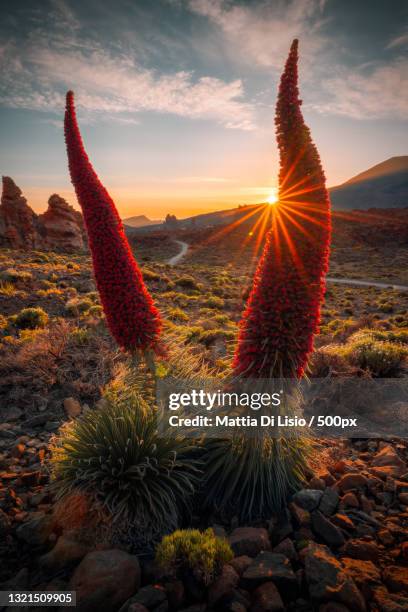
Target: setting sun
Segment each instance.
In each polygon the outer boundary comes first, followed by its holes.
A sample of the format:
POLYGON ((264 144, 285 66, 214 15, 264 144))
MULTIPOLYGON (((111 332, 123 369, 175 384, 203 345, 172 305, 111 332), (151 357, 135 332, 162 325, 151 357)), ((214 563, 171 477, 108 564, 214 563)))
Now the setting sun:
POLYGON ((268 204, 273 205, 277 203, 278 201, 278 196, 277 189, 275 188, 273 188, 270 193, 267 199, 268 204))

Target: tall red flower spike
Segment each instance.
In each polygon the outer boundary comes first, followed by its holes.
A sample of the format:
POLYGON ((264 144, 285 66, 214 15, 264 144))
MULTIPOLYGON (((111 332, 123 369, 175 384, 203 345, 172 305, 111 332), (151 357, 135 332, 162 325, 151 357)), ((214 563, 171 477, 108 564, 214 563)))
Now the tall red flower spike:
POLYGON ((156 349, 161 327, 160 316, 144 283, 142 274, 134 258, 125 234, 122 223, 113 201, 99 179, 93 168, 85 151, 76 118, 73 91, 68 91, 66 98, 66 106, 64 126, 66 143, 71 179, 84 215, 92 256, 95 279, 109 328, 117 343, 124 349, 130 351, 152 349, 156 349))
POLYGON ((320 305, 324 295, 325 285, 324 277, 327 272, 331 229, 329 196, 325 184, 325 177, 317 150, 301 112, 298 85, 298 41, 294 39, 281 79, 275 117, 277 139, 280 156, 279 189, 279 202, 273 206, 272 222, 255 275, 253 285, 241 323, 237 347, 234 359, 234 372, 240 376, 261 378, 302 376, 310 353, 313 348, 313 338, 318 328, 320 317, 320 305))

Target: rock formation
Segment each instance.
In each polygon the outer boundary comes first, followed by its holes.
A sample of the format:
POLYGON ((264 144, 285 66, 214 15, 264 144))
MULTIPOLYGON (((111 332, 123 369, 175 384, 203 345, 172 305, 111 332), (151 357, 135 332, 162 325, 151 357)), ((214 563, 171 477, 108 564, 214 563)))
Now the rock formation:
POLYGON ((18 249, 29 249, 69 251, 76 251, 85 249, 85 233, 82 215, 57 194, 53 194, 48 201, 48 210, 38 216, 29 206, 20 189, 10 177, 3 177, 3 189, 0 207, 0 246, 18 249))
POLYGON ((3 189, 0 207, 0 241, 3 246, 10 246, 13 248, 27 248, 25 249, 37 248, 40 241, 36 226, 37 216, 28 205, 26 198, 23 197, 21 191, 11 178, 7 177, 3 177, 3 189))
POLYGON ((46 212, 38 216, 38 220, 40 227, 40 231, 44 236, 47 248, 55 248, 68 251, 84 249, 84 243, 83 234, 84 230, 82 214, 76 210, 57 194, 52 194, 48 201, 48 208, 46 212))

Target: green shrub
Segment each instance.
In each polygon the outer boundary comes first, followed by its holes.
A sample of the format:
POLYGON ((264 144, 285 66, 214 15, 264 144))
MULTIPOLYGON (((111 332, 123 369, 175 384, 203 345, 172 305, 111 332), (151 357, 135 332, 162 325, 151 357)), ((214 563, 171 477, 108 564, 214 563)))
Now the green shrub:
POLYGON ((0 273, 0 277, 2 281, 13 283, 18 282, 26 282, 32 280, 32 274, 27 271, 20 271, 13 268, 10 268, 0 273))
POLYGON ((113 533, 125 534, 127 540, 135 549, 178 527, 180 515, 187 510, 197 482, 198 464, 192 455, 192 448, 186 440, 175 436, 158 435, 155 414, 132 386, 128 386, 122 382, 117 385, 111 385, 104 395, 102 407, 86 413, 82 418, 66 424, 52 446, 51 470, 58 499, 64 498, 74 492, 85 493, 92 501, 92 507, 107 513, 111 521, 113 533))
POLYGON ((188 289, 194 289, 198 291, 199 287, 196 281, 193 276, 187 275, 183 275, 175 280, 176 285, 188 289))
POLYGON ((94 316, 99 317, 103 316, 103 309, 101 305, 94 305, 90 307, 88 311, 88 314, 94 316))
POLYGON ((224 307, 225 303, 223 299, 219 297, 212 295, 202 302, 203 306, 208 308, 217 309, 221 309, 224 307))
POLYGON ((357 338, 351 337, 349 341, 343 350, 343 353, 350 363, 357 366, 362 369, 368 370, 375 376, 381 377, 393 374, 397 372, 408 355, 408 347, 402 344, 394 342, 377 340, 363 337, 357 338))
POLYGON ((164 537, 156 550, 156 562, 165 570, 174 572, 182 577, 191 573, 201 583, 210 584, 220 573, 224 564, 233 559, 233 553, 229 544, 226 540, 215 536, 214 531, 210 528, 203 532, 195 529, 178 530, 170 535, 164 537))
POLYGON ((151 270, 147 269, 144 268, 142 272, 143 276, 143 279, 146 281, 157 281, 161 280, 161 278, 159 274, 151 270))
POLYGON ((45 327, 48 322, 48 314, 41 308, 36 308, 32 307, 30 308, 26 308, 21 310, 16 316, 14 323, 19 329, 32 329, 41 328, 45 327))
POLYGON ((65 306, 65 310, 69 316, 78 316, 85 313, 89 311, 90 308, 94 306, 93 302, 88 298, 73 298, 67 302, 65 306))
POLYGON ((208 347, 212 344, 217 340, 225 340, 227 341, 235 339, 235 332, 231 330, 221 329, 211 329, 209 330, 203 330, 198 338, 198 341, 208 347))
POLYGON ((224 516, 237 516, 243 522, 267 518, 282 508, 289 495, 298 489, 304 478, 305 459, 307 448, 305 441, 297 436, 277 439, 264 435, 259 439, 239 435, 226 439, 208 439, 205 444, 205 479, 203 504, 212 512, 220 513, 224 516))
POLYGON ((187 314, 181 309, 177 307, 173 308, 171 308, 168 313, 168 317, 172 320, 181 321, 188 321, 189 318, 187 314))

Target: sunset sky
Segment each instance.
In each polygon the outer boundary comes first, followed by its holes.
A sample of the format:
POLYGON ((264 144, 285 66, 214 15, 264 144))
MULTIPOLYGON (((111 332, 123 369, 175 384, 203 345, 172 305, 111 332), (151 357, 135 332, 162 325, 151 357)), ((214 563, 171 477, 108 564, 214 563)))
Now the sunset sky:
POLYGON ((62 127, 65 90, 75 90, 79 119, 87 151, 99 176, 115 200, 123 217, 142 213, 155 220, 170 212, 180 217, 239 204, 265 201, 277 180, 277 152, 274 131, 274 108, 279 78, 293 37, 300 38, 300 83, 305 117, 321 155, 330 187, 391 156, 408 154, 408 2, 404 0, 300 0, 238 1, 216 0, 13 0, 3 0, 0 27, 0 104, 0 174, 12 176, 36 211, 44 211, 49 195, 55 191, 77 206, 68 173, 62 127))

